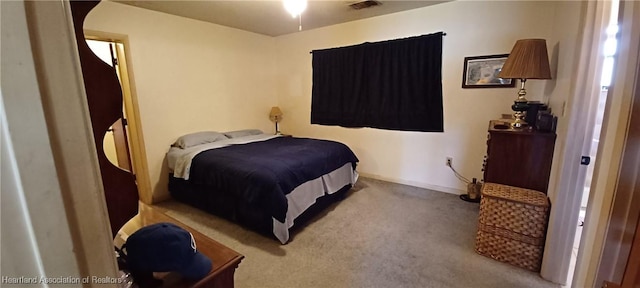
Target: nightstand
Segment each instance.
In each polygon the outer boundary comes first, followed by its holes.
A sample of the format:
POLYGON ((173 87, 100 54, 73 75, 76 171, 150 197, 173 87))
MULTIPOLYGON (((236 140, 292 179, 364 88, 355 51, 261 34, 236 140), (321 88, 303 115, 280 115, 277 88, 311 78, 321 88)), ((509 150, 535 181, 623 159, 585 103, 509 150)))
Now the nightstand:
POLYGON ((546 194, 548 186, 556 136, 554 132, 545 132, 527 128, 519 129, 510 127, 508 123, 493 120, 488 127, 487 153, 484 165, 484 182, 489 182, 540 191, 546 194))

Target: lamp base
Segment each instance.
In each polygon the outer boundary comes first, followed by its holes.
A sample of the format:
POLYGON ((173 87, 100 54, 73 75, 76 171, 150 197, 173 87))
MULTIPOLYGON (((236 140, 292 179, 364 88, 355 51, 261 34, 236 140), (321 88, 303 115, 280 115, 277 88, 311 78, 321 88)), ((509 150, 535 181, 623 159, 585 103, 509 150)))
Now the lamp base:
POLYGON ((515 111, 513 115, 515 119, 514 122, 511 123, 511 127, 516 128, 522 128, 528 126, 527 122, 524 120, 526 115, 526 111, 528 110, 529 106, 526 100, 523 101, 519 99, 513 102, 515 103, 512 106, 512 110, 515 111))
POLYGON ((528 126, 528 123, 525 121, 517 118, 510 124, 512 128, 524 128, 528 126))

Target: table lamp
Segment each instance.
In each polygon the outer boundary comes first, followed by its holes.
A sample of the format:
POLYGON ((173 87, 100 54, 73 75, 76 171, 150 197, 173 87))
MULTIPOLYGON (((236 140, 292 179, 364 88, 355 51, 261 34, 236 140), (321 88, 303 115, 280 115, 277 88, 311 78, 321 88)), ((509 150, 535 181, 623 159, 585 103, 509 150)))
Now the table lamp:
POLYGON ((275 134, 277 135, 281 134, 278 128, 278 122, 282 120, 283 116, 283 114, 279 107, 275 106, 276 107, 272 107, 269 115, 270 119, 275 122, 275 134))
POLYGON ((526 95, 525 84, 528 79, 551 79, 546 42, 544 39, 521 39, 516 42, 511 52, 497 77, 508 79, 520 79, 521 83, 521 87, 518 93, 518 97, 512 106, 515 120, 511 125, 515 128, 519 128, 528 126, 524 119, 525 114, 529 107, 528 102, 525 96, 526 95))

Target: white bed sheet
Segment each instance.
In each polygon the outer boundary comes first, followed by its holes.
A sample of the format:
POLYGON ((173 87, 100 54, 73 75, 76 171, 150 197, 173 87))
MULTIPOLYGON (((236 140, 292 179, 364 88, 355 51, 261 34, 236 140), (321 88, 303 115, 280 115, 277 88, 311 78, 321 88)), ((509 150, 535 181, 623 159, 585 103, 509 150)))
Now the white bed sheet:
POLYGON ((234 138, 198 145, 184 149, 172 146, 167 154, 167 162, 170 173, 173 173, 174 177, 188 180, 189 176, 192 159, 198 154, 204 151, 228 146, 238 144, 247 144, 247 143, 263 141, 282 136, 278 135, 268 134, 259 134, 257 135, 251 135, 242 137, 234 138))
POLYGON ((272 217, 273 225, 273 235, 283 244, 287 243, 289 239, 289 229, 294 225, 294 220, 315 203, 317 199, 327 194, 332 194, 338 191, 346 185, 351 184, 355 184, 358 178, 358 174, 353 167, 352 163, 348 163, 331 172, 313 180, 304 183, 295 188, 292 192, 287 195, 288 208, 284 224, 272 217))

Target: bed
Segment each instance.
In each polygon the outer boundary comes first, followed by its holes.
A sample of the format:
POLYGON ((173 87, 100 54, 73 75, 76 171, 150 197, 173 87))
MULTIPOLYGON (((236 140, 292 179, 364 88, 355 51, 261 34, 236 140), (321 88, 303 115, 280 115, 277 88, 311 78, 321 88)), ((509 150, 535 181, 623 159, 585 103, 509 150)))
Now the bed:
POLYGON ((235 222, 261 233, 275 237, 283 244, 289 242, 289 230, 305 212, 316 206, 339 199, 357 181, 358 175, 356 171, 357 157, 346 145, 334 141, 265 134, 258 130, 252 129, 224 133, 210 132, 200 132, 180 137, 172 146, 167 154, 169 170, 169 190, 172 197, 179 201, 235 222))

